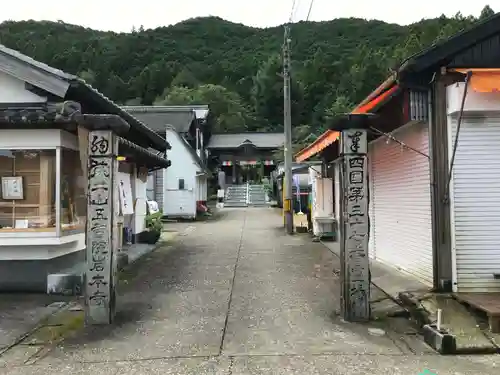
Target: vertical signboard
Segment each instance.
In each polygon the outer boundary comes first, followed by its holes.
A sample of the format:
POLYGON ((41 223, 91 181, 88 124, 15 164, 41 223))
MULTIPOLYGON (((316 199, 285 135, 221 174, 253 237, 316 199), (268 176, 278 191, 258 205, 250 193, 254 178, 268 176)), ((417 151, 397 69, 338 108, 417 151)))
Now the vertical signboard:
POLYGON ((117 165, 116 154, 117 145, 112 131, 94 131, 89 133, 88 142, 88 193, 86 262, 85 285, 85 318, 87 324, 110 324, 114 318, 115 300, 115 288, 114 283, 116 276, 116 263, 114 259, 114 253, 117 232, 114 228, 117 224, 117 199, 118 190, 116 184, 117 165))
POLYGON ((349 129, 341 131, 341 146, 343 169, 342 167, 343 208, 341 246, 342 264, 342 300, 343 316, 345 320, 360 322, 370 320, 370 278, 368 248, 369 231, 367 147, 367 131, 362 129, 349 129))

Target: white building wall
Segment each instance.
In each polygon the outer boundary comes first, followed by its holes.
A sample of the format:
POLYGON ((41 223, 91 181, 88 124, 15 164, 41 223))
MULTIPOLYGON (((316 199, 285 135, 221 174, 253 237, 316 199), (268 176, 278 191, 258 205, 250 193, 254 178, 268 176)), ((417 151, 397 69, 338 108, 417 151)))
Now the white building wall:
POLYGON ((167 216, 192 218, 196 217, 196 202, 197 198, 196 193, 197 189, 196 180, 196 174, 199 168, 180 136, 171 129, 167 129, 166 138, 172 148, 169 150, 168 157, 172 164, 169 168, 163 170, 163 214, 167 216), (179 191, 179 180, 184 179, 184 189, 179 191))
POLYGON ((79 251, 85 249, 85 233, 80 233, 59 237, 25 236, 19 232, 16 237, 2 235, 0 238, 0 261, 9 260, 47 260, 52 259, 79 251))
MULTIPOLYGON (((500 280, 495 278, 495 274, 500 274, 500 105, 500 93, 478 93, 469 89, 466 99, 463 118, 458 137, 458 145, 455 158, 450 189, 452 236, 452 248, 455 263, 454 290, 460 292, 500 292, 500 280)), ((463 83, 448 87, 448 117, 449 135, 448 139, 449 159, 451 163, 453 147, 457 133, 457 118, 463 91, 463 83)))
MULTIPOLYGON (((414 276, 431 286, 433 279, 432 235, 429 159, 393 141, 388 143, 385 137, 381 137, 370 146, 369 154, 371 173, 371 195, 370 214, 373 221, 371 246, 373 256, 378 260, 414 276)), ((428 129, 426 124, 417 123, 400 128, 397 132, 393 133, 394 137, 407 145, 428 155, 428 129)))
POLYGON ((42 97, 29 91, 25 89, 25 82, 5 73, 0 71, 0 103, 43 103, 47 101, 47 97, 42 97))
POLYGON ((196 197, 197 201, 207 201, 208 197, 208 181, 206 175, 200 175, 196 176, 196 187, 197 185, 196 197))
POLYGON ((196 192, 195 190, 196 201, 200 201, 202 200, 203 190, 203 181, 202 183, 203 177, 201 176, 196 176, 196 192))
POLYGON ((78 140, 76 136, 68 132, 56 129, 32 129, 28 130, 14 129, 0 129, 0 149, 40 149, 62 147, 74 150, 78 150, 78 140))

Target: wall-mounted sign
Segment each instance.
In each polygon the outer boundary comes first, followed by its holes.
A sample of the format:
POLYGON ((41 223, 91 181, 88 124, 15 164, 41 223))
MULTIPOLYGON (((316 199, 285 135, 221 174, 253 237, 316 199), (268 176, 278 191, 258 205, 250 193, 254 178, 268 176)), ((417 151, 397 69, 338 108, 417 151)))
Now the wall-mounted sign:
POLYGON ((16 177, 2 177, 2 198, 5 200, 20 200, 24 199, 23 186, 23 179, 21 175, 16 177))

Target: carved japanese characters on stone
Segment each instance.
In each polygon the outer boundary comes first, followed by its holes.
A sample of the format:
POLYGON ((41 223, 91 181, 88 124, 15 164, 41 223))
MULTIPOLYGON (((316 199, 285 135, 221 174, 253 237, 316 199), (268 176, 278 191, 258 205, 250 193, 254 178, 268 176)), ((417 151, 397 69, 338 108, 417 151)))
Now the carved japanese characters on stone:
POLYGON ((344 318, 353 321, 365 321, 369 319, 369 296, 370 290, 368 248, 369 228, 368 196, 367 145, 366 130, 349 129, 342 132, 342 145, 344 169, 343 204, 344 211, 343 222, 342 254, 344 265, 343 290, 344 310, 344 318))
POLYGON ((115 194, 113 184, 115 159, 113 153, 113 134, 108 131, 97 131, 89 133, 89 147, 88 175, 87 246, 86 261, 87 265, 86 274, 86 320, 92 324, 109 324, 111 319, 111 305, 114 298, 114 289, 112 284, 113 248, 112 230, 114 210, 113 194, 115 194))

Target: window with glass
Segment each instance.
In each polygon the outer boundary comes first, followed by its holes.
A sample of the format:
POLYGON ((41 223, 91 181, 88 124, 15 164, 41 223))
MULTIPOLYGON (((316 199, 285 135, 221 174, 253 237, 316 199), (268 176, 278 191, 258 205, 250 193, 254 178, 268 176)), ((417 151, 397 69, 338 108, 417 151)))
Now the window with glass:
POLYGON ((60 208, 61 216, 61 229, 64 235, 70 231, 81 231, 85 229, 85 225, 87 208, 87 204, 85 192, 87 181, 83 174, 82 165, 78 151, 62 148, 61 151, 61 167, 60 190, 61 204, 60 208))
POLYGON ((1 149, 0 154, 0 233, 7 232, 29 231, 36 232, 47 232, 56 231, 56 153, 56 149, 40 150, 9 150, 1 149))

